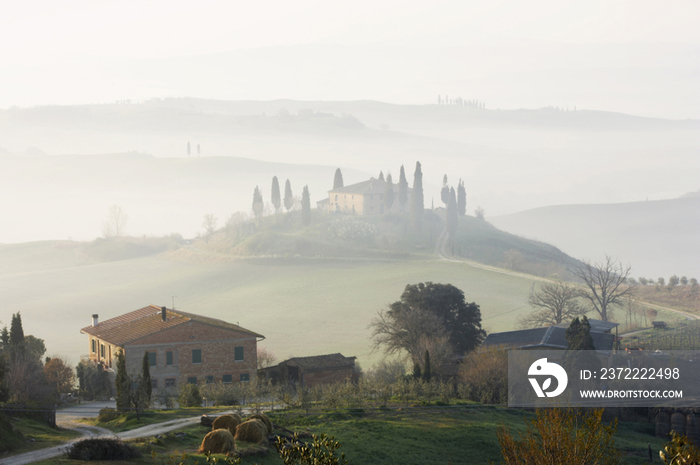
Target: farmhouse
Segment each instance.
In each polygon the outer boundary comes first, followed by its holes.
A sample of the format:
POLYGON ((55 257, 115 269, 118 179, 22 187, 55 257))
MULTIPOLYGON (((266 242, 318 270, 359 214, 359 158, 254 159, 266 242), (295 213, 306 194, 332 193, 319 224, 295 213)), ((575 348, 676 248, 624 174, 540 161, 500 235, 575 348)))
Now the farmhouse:
POLYGON ((339 353, 323 355, 291 358, 275 366, 261 370, 261 376, 276 382, 287 382, 298 383, 303 387, 311 387, 322 384, 327 384, 345 381, 346 379, 357 380, 354 373, 356 357, 346 357, 339 353))
MULTIPOLYGON (((383 180, 376 179, 372 177, 369 180, 339 188, 329 191, 328 202, 317 202, 318 207, 322 208, 326 207, 329 213, 355 214, 362 215, 377 215, 385 213, 387 210, 384 197, 386 195, 387 183, 383 180)), ((398 198, 398 184, 392 184, 394 195, 394 201, 389 211, 396 213, 400 212, 400 204, 398 198)), ((407 192, 410 198, 412 189, 407 188, 407 192)))
POLYGON ((102 364, 109 369, 113 367, 117 351, 121 348, 125 352, 127 373, 139 374, 141 370, 144 353, 148 352, 153 389, 164 388, 174 392, 183 383, 199 384, 245 382, 255 380, 257 363, 257 343, 263 336, 234 324, 217 319, 151 305, 99 323, 98 314, 92 315, 92 325, 82 329, 81 333, 88 335, 88 347, 90 360, 102 364))
MULTIPOLYGON (((535 349, 567 350, 568 345, 565 335, 568 324, 558 324, 560 325, 489 334, 482 344, 484 348, 500 346, 524 350, 535 349)), ((591 328, 590 333, 595 348, 598 352, 607 353, 613 351, 616 336, 610 332, 619 324, 595 319, 588 319, 591 328)))

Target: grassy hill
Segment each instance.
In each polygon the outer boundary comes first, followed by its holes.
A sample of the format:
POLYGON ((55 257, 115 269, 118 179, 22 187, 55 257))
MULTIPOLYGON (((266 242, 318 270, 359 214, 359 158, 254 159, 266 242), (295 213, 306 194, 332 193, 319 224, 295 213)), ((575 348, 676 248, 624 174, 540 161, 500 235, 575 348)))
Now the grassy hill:
MULTIPOLYGON (((282 257, 313 257, 321 259, 349 258, 418 259, 434 259, 438 239, 444 227, 444 209, 434 211, 426 210, 422 230, 418 233, 413 228, 410 215, 387 214, 379 216, 359 216, 331 215, 314 210, 311 224, 307 227, 301 226, 300 211, 263 217, 258 221, 251 220, 229 225, 210 237, 200 238, 193 246, 200 250, 216 254, 247 257, 263 256, 282 257)), ((469 215, 459 218, 459 227, 455 238, 453 255, 489 265, 508 268, 541 276, 557 275, 568 279, 568 270, 579 266, 580 262, 548 244, 527 239, 501 231, 488 222, 469 215)))
MULTIPOLYGON (((403 218, 397 216, 354 218, 315 213, 311 227, 301 228, 298 210, 286 215, 265 217, 259 226, 247 222, 218 231, 212 238, 201 238, 188 246, 176 236, 159 239, 100 239, 85 243, 59 241, 0 246, 1 291, 5 299, 0 321, 8 322, 12 313, 21 310, 26 332, 45 339, 49 354, 69 355, 75 363, 88 347, 79 330, 90 323, 90 315, 97 312, 103 320, 149 304, 170 305, 175 295, 175 307, 233 321, 267 336, 262 344, 281 357, 337 352, 358 356, 361 364, 371 364, 382 355, 371 352, 368 326, 378 310, 398 299, 406 284, 429 281, 453 284, 463 290, 468 300, 480 304, 484 327, 493 331, 512 329, 514 317, 528 310, 524 300, 534 280, 439 260, 433 252, 443 221, 435 214, 418 235, 403 218)), ((525 257, 537 256, 543 249, 552 254, 555 249, 506 234, 473 217, 463 217, 459 242, 468 256, 497 266, 506 250, 519 249, 525 257)), ((559 253, 553 256, 562 267, 574 260, 559 253)))

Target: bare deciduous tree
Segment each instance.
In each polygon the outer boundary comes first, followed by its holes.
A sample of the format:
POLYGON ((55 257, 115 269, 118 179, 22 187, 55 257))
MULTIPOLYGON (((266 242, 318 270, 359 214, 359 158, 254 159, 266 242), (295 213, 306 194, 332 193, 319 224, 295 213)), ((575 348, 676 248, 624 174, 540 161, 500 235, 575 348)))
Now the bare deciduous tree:
POLYGON ((449 335, 446 330, 443 323, 438 316, 430 311, 407 307, 397 307, 384 311, 380 311, 370 325, 372 329, 373 349, 383 348, 387 355, 400 353, 405 351, 410 356, 413 363, 422 363, 425 349, 429 340, 449 339, 449 335))
POLYGON ((578 303, 579 293, 579 289, 558 280, 556 283, 546 283, 541 285, 538 290, 532 289, 528 297, 528 303, 535 311, 521 318, 517 325, 523 329, 554 325, 564 322, 568 322, 574 318, 585 314, 585 309, 578 303))
POLYGON ((634 295, 637 286, 624 284, 630 275, 631 269, 629 265, 625 266, 606 255, 604 263, 593 263, 589 261, 584 261, 582 266, 572 273, 583 282, 586 288, 579 291, 579 296, 588 301, 603 321, 609 321, 613 307, 624 305, 625 299, 634 295))
POLYGON ((124 234, 127 221, 128 221, 128 216, 120 205, 112 205, 109 209, 107 219, 103 224, 103 237, 120 237, 124 234))
POLYGON ((272 366, 276 361, 276 356, 270 351, 261 347, 257 347, 257 366, 258 370, 266 368, 272 366))
POLYGON ((202 224, 208 236, 212 235, 216 230, 218 220, 213 213, 209 213, 204 215, 204 220, 202 224))

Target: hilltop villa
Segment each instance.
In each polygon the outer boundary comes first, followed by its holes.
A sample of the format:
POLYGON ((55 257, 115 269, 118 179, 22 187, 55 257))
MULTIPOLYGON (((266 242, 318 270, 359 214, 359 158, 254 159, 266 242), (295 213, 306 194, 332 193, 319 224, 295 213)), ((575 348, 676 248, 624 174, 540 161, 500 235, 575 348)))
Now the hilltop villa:
MULTIPOLYGON (((372 178, 368 180, 329 191, 328 199, 317 203, 320 208, 326 209, 330 213, 354 214, 363 215, 376 215, 383 214, 387 211, 384 198, 385 196, 387 184, 384 180, 372 178)), ((398 199, 398 184, 393 184, 394 201, 389 211, 397 213, 400 211, 400 205, 398 199)), ((409 198, 413 189, 409 188, 407 190, 409 198)))

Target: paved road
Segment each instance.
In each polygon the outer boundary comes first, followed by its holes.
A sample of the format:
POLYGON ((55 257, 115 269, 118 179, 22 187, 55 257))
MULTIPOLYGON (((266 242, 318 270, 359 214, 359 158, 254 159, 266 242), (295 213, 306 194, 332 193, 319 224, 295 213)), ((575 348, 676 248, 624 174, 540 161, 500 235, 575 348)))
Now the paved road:
MULTIPOLYGON (((56 417, 58 426, 79 431, 83 435, 61 445, 20 454, 0 459, 0 465, 23 465, 58 456, 64 453, 72 443, 86 438, 111 437, 125 440, 162 434, 172 430, 198 423, 201 420, 199 416, 178 419, 150 425, 119 433, 115 433, 109 430, 79 423, 75 420, 81 418, 97 416, 101 408, 110 407, 115 407, 115 401, 109 402, 90 402, 76 405, 57 411, 56 417)), ((233 411, 219 413, 233 413, 233 411)))

